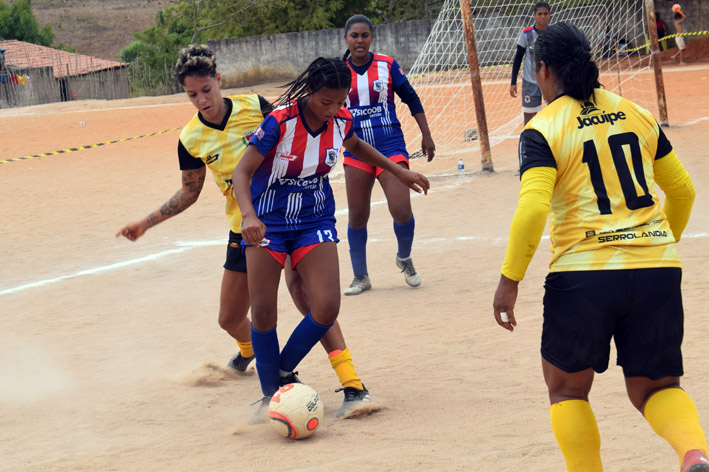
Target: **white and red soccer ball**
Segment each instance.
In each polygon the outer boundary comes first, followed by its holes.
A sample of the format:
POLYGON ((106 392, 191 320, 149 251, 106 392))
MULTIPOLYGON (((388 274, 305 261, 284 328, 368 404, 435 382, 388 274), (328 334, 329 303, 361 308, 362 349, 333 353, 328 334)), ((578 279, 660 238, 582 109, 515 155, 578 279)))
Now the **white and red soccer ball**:
POLYGON ((324 411, 323 404, 317 392, 307 385, 300 383, 294 383, 283 386, 273 395, 269 407, 269 418, 275 430, 284 437, 292 439, 301 439, 312 435, 320 425, 324 411))

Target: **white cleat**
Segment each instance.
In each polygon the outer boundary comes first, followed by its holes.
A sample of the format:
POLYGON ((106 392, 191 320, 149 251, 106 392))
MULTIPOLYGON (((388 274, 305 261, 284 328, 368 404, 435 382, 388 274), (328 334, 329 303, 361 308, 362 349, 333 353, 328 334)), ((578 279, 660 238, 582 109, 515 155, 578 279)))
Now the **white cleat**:
POLYGON ((363 276, 355 277, 349 287, 345 289, 344 294, 348 296, 353 295, 357 295, 367 290, 370 290, 372 286, 368 274, 363 276))
POLYGON ((412 287, 416 287, 420 286, 421 282, 421 277, 416 271, 413 264, 411 257, 405 258, 407 259, 402 259, 397 256, 396 261, 397 266, 405 276, 405 280, 408 285, 412 287))

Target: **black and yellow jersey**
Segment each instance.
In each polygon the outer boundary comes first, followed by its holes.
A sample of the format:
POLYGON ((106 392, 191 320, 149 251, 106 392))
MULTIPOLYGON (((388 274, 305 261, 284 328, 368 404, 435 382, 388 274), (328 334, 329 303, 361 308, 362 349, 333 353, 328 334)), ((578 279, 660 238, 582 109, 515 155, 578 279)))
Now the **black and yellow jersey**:
POLYGON ((222 124, 216 125, 206 122, 198 112, 182 130, 179 138, 178 153, 181 170, 195 169, 207 165, 212 172, 215 182, 226 198, 226 213, 230 223, 231 230, 236 233, 241 233, 242 215, 232 191, 232 173, 246 149, 250 138, 260 125, 264 118, 262 107, 267 111, 270 104, 257 94, 232 96, 224 98, 227 108, 227 112, 222 124))
POLYGON ((520 166, 522 173, 533 167, 552 167, 558 170, 550 208, 550 235, 553 255, 550 267, 551 272, 578 270, 607 270, 658 267, 680 267, 674 236, 663 210, 655 188, 654 169, 655 160, 663 158, 672 152, 672 147, 650 112, 615 94, 597 88, 590 100, 583 102, 562 94, 527 123, 520 139, 520 166))

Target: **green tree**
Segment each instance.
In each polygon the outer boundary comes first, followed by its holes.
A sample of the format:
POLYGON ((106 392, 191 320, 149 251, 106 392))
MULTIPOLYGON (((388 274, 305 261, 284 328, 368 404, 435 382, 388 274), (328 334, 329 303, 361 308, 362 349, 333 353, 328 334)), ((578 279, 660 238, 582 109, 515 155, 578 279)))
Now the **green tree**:
POLYGON ((51 46, 54 39, 54 34, 50 25, 46 25, 40 30, 37 20, 32 10, 29 0, 20 0, 14 3, 10 8, 4 0, 0 4, 0 38, 7 39, 15 39, 45 46, 51 46))
POLYGON ((371 20, 376 23, 387 23, 401 21, 427 19, 434 21, 443 3, 443 0, 372 0, 370 7, 372 14, 371 20))
POLYGON ((120 52, 122 61, 131 63, 129 75, 132 84, 138 93, 157 93, 163 91, 174 91, 174 85, 171 75, 171 70, 178 53, 181 48, 188 44, 193 33, 188 19, 176 7, 169 7, 156 13, 156 25, 134 35, 137 40, 120 52))
POLYGON ((6 2, 4 0, 0 2, 0 40, 9 39, 9 31, 7 27, 10 9, 6 2))

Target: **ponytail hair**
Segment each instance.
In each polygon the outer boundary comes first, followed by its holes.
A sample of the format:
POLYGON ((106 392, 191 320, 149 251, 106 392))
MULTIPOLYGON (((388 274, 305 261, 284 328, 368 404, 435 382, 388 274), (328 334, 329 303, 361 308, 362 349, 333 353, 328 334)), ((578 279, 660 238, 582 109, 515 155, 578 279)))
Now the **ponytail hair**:
POLYGON ((570 23, 560 22, 549 26, 539 34, 534 46, 534 63, 536 72, 540 70, 540 62, 544 61, 547 67, 551 69, 557 78, 564 93, 578 100, 586 101, 593 95, 594 89, 600 87, 598 67, 592 59, 590 44, 582 31, 570 23))
POLYGON ((214 52, 205 45, 196 45, 192 44, 180 50, 178 58, 173 67, 173 76, 180 84, 184 86, 184 79, 189 76, 215 77, 217 73, 216 56, 214 52))
MULTIPOLYGON (((367 16, 360 14, 355 14, 349 18, 346 22, 344 29, 345 36, 346 36, 351 26, 355 24, 362 23, 367 24, 369 28, 371 34, 373 31, 373 25, 371 21, 367 16)), ((349 47, 344 54, 341 60, 345 61, 350 55, 349 47)))
POLYGON ((310 96, 322 88, 337 89, 349 89, 351 85, 351 73, 349 68, 345 62, 338 58, 327 58, 319 57, 309 65, 307 69, 303 72, 294 80, 285 85, 287 89, 275 102, 276 107, 285 105, 289 106, 292 101, 310 96))

